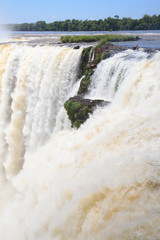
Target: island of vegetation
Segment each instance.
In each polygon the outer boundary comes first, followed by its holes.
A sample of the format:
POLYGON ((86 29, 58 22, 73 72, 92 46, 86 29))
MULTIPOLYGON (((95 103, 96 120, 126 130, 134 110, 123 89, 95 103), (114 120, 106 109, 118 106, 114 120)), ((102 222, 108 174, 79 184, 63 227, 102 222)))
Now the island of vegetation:
POLYGON ((154 15, 152 16, 145 14, 142 18, 138 19, 133 19, 129 17, 125 17, 121 19, 120 19, 118 15, 116 15, 113 17, 109 17, 104 19, 94 20, 83 20, 85 21, 73 19, 71 20, 68 19, 64 21, 56 21, 49 23, 44 22, 46 21, 39 21, 35 23, 10 24, 7 24, 7 28, 13 31, 113 31, 134 30, 160 30, 160 15, 154 15))
MULTIPOLYGON (((88 35, 87 37, 87 35, 75 36, 77 35, 73 36, 62 36, 61 38, 61 42, 65 43, 69 42, 70 43, 87 42, 93 42, 100 41, 99 45, 100 44, 102 44, 110 42, 128 41, 133 41, 138 40, 138 36, 134 37, 135 36, 116 35, 108 34, 104 34, 106 35, 91 35, 93 36, 88 35)), ((97 47, 99 46, 98 44, 97 47)))

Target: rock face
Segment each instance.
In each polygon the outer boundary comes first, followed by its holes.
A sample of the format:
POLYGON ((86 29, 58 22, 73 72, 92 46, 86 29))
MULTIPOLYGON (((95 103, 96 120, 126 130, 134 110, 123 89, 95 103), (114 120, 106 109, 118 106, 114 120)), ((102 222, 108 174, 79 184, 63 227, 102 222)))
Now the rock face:
POLYGON ((127 49, 126 47, 120 46, 119 46, 112 44, 108 43, 110 44, 104 44, 96 48, 95 49, 94 60, 92 61, 96 64, 100 62, 100 61, 108 58, 114 55, 114 54, 118 53, 127 49))
POLYGON ((65 103, 64 106, 67 112, 67 114, 72 124, 72 128, 73 127, 79 128, 81 124, 85 122, 88 119, 89 115, 89 114, 93 113, 94 110, 96 106, 105 106, 110 104, 110 102, 102 101, 104 100, 99 100, 83 99, 82 96, 79 95, 68 99, 65 103))
POLYGON ((89 88, 90 82, 91 82, 90 77, 93 73, 94 71, 91 69, 88 70, 87 69, 83 78, 82 78, 78 92, 78 94, 83 94, 87 92, 88 90, 88 86, 89 88))
POLYGON ((82 74, 80 75, 84 75, 83 79, 81 81, 80 86, 78 92, 78 94, 83 94, 87 92, 91 81, 90 78, 94 72, 95 68, 96 68, 98 63, 102 60, 106 59, 121 51, 123 51, 127 49, 126 47, 113 45, 114 44, 104 44, 100 46, 95 48, 96 49, 92 49, 92 47, 85 48, 82 53, 82 57, 81 72, 82 74))
POLYGON ((81 47, 78 45, 73 48, 74 49, 79 49, 81 47))
POLYGON ((85 75, 85 73, 88 63, 89 63, 90 53, 92 49, 91 45, 90 47, 84 48, 82 52, 81 67, 80 65, 81 73, 80 71, 81 76, 85 75))
POLYGON ((64 103, 64 106, 67 112, 69 118, 73 127, 79 128, 81 124, 82 124, 88 119, 90 114, 92 114, 96 106, 110 105, 109 104, 111 103, 102 100, 98 100, 84 99, 83 97, 88 90, 88 88, 91 82, 90 78, 94 72, 95 69, 100 61, 110 57, 119 52, 127 49, 126 47, 118 46, 111 44, 104 44, 102 45, 94 48, 90 47, 84 48, 83 53, 82 51, 81 67, 79 77, 84 76, 81 81, 77 96, 70 98, 64 103))

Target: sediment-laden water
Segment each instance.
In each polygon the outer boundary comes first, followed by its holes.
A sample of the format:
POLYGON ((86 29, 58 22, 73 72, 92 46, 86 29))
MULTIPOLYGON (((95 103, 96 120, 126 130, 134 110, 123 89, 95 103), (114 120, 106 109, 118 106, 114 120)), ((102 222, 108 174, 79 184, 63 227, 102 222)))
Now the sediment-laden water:
POLYGON ((92 78, 92 82, 86 97, 94 99, 98 98, 111 101, 109 106, 97 108, 93 115, 78 129, 72 129, 63 106, 64 101, 77 92, 78 77, 82 48, 78 50, 64 47, 46 46, 40 46, 34 47, 14 44, 0 46, 0 174, 0 239, 5 240, 108 240, 122 239, 155 240, 160 239, 160 102, 160 52, 147 53, 140 49, 136 51, 128 50, 117 54, 99 64, 92 78))

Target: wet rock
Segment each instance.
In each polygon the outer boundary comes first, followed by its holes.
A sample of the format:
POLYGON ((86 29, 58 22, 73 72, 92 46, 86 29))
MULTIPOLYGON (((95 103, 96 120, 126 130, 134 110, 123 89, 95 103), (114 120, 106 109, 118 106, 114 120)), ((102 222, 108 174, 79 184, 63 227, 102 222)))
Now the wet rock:
POLYGON ((76 46, 72 49, 79 49, 80 48, 79 44, 78 46, 76 46))
POLYGON ((91 81, 90 78, 92 75, 94 71, 92 68, 91 69, 87 69, 85 73, 85 75, 82 79, 80 83, 80 86, 78 90, 78 95, 81 94, 83 94, 87 92, 88 91, 88 87, 89 87, 91 81))
MULTIPOLYGON (((95 68, 96 70, 97 65, 100 61, 110 57, 117 53, 118 53, 127 49, 126 47, 113 45, 114 44, 104 44, 94 49, 91 47, 84 48, 83 52, 82 53, 81 73, 80 73, 79 77, 84 76, 81 81, 80 86, 78 90, 77 96, 68 99, 64 104, 64 106, 67 112, 69 118, 73 127, 79 128, 81 124, 83 124, 88 118, 90 114, 92 114, 96 106, 108 105, 110 102, 95 99, 95 100, 88 99, 84 99, 82 96, 86 93, 87 93, 89 86, 91 82, 91 78, 89 78, 93 75, 95 68)), ((117 87, 118 89, 118 84, 117 87)))
POLYGON ((113 45, 114 44, 104 44, 94 49, 94 51, 92 51, 93 57, 92 61, 89 61, 89 57, 91 52, 92 47, 85 48, 82 53, 82 57, 81 72, 82 74, 79 76, 83 75, 85 75, 84 76, 81 81, 80 86, 78 90, 78 94, 82 94, 86 93, 91 82, 91 81, 90 77, 93 75, 95 68, 96 70, 97 65, 100 61, 108 58, 121 51, 123 51, 127 49, 126 47, 113 45))
POLYGON ((96 64, 93 62, 92 62, 88 65, 87 66, 86 70, 87 68, 87 70, 96 68, 97 64, 96 64))
POLYGON ((111 103, 106 101, 100 100, 83 99, 81 95, 79 95, 68 99, 64 104, 64 106, 67 112, 67 114, 71 122, 73 128, 74 127, 79 128, 81 124, 82 124, 89 118, 89 114, 92 114, 96 106, 103 106, 108 105, 111 103))
POLYGON ((120 46, 112 44, 104 44, 102 45, 95 50, 95 57, 96 59, 96 55, 99 54, 100 56, 100 60, 103 60, 103 57, 101 57, 105 54, 106 54, 106 58, 108 58, 119 52, 127 50, 129 48, 123 47, 125 46, 120 46))
POLYGON ((91 52, 92 47, 86 47, 88 48, 84 48, 82 52, 81 66, 80 69, 81 69, 80 76, 83 76, 84 75, 86 70, 89 63, 90 52, 91 52))
POLYGON ((133 46, 133 50, 138 50, 139 48, 139 46, 137 44, 134 48, 133 46))

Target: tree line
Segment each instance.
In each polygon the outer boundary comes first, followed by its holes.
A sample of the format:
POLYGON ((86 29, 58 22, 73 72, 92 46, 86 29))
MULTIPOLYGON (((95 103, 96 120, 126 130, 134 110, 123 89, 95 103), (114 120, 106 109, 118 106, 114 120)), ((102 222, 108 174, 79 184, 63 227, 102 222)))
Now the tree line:
POLYGON ((109 17, 103 20, 104 19, 94 20, 83 20, 85 21, 73 19, 71 20, 68 19, 64 21, 56 21, 49 23, 44 22, 46 21, 39 21, 35 23, 10 24, 7 25, 8 29, 12 30, 13 31, 117 31, 122 30, 120 31, 127 30, 160 30, 160 15, 154 15, 152 16, 145 14, 142 18, 138 19, 133 19, 129 17, 120 19, 118 15, 116 15, 113 17, 109 17))

